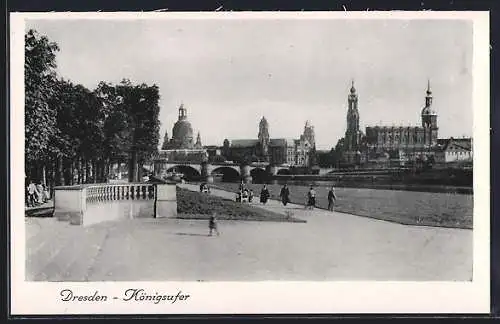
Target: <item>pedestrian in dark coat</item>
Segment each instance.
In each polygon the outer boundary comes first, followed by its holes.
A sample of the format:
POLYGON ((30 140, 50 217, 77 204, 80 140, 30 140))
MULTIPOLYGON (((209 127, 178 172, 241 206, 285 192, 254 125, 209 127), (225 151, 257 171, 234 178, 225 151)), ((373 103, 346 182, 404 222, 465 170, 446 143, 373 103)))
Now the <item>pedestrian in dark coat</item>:
POLYGON ((280 192, 280 197, 283 204, 285 206, 290 202, 289 198, 290 192, 286 184, 282 187, 282 188, 280 192))
POLYGON ((266 185, 265 184, 261 191, 260 196, 260 201, 261 203, 266 204, 268 199, 269 199, 270 195, 269 190, 268 190, 266 185))
POLYGON ((315 191, 311 185, 309 192, 308 193, 308 204, 309 209, 313 209, 315 206, 315 201, 316 203, 315 196, 316 195, 315 191))
POLYGON ((329 191, 328 196, 328 209, 329 211, 333 211, 334 204, 337 198, 335 194, 335 190, 333 185, 329 191))
POLYGON ((215 231, 218 237, 220 234, 220 232, 218 230, 217 224, 216 213, 215 212, 210 216, 209 223, 209 236, 212 236, 212 232, 215 231))

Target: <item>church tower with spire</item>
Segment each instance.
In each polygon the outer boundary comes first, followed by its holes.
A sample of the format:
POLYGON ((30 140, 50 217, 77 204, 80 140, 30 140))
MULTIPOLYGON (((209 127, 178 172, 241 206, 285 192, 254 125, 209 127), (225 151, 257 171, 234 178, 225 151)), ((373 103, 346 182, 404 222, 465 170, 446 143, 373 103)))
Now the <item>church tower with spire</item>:
POLYGON ((433 110, 432 105, 433 98, 432 93, 430 86, 430 80, 428 80, 425 101, 425 105, 421 113, 421 118, 422 126, 424 129, 424 143, 428 145, 435 145, 437 142, 438 131, 437 118, 437 113, 433 110))
POLYGON ((361 135, 359 124, 358 97, 358 95, 354 86, 354 80, 352 80, 351 85, 350 92, 348 96, 347 126, 345 136, 345 156, 346 162, 351 163, 356 163, 358 159, 357 158, 360 149, 361 135))
POLYGON ((315 148, 315 135, 314 126, 312 126, 309 120, 307 120, 304 127, 303 138, 307 140, 313 148, 314 146, 315 148))
POLYGON ((198 131, 195 145, 195 149, 201 149, 203 148, 201 140, 200 131, 199 133, 198 131))
POLYGON ((269 131, 269 126, 267 121, 264 116, 263 116, 259 124, 259 129, 258 138, 261 150, 261 156, 267 160, 268 160, 269 156, 269 144, 270 140, 269 131))

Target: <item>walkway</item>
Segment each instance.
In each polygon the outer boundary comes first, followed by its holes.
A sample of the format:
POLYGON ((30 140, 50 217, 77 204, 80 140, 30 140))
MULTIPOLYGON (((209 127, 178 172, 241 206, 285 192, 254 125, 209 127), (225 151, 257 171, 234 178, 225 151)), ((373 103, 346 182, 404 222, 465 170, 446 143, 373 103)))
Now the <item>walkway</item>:
POLYGON ((33 206, 25 206, 25 215, 28 216, 51 216, 54 207, 54 203, 53 200, 48 200, 47 202, 33 206))
MULTIPOLYGON (((407 226, 345 214, 318 210, 305 210, 303 206, 294 205, 282 206, 276 201, 270 201, 264 208, 283 213, 288 209, 296 217, 307 220, 307 223, 296 223, 221 221, 219 226, 223 234, 219 237, 207 237, 208 225, 205 221, 169 219, 136 219, 102 223, 88 227, 74 226, 49 218, 26 218, 27 257, 27 279, 58 281, 64 280, 85 281, 153 281, 186 280, 190 281, 297 280, 470 280, 472 276, 472 230, 407 226)), ((213 195, 234 199, 233 193, 212 189, 213 195)), ((183 184, 186 188, 198 190, 198 186, 183 184)))

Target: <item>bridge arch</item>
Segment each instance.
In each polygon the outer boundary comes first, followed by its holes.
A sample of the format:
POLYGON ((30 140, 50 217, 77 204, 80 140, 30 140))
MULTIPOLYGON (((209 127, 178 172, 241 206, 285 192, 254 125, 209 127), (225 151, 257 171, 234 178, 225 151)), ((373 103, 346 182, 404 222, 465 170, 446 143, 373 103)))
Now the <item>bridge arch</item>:
POLYGON ((224 182, 232 182, 239 181, 241 177, 240 172, 236 169, 232 167, 228 166, 218 166, 213 168, 210 174, 214 177, 218 174, 222 174, 222 176, 221 180, 224 182))
POLYGON ((256 167, 250 170, 250 175, 252 178, 252 182, 255 183, 263 183, 267 180, 268 176, 268 172, 264 169, 259 167, 256 167))
POLYGON ((168 172, 178 172, 184 174, 185 178, 188 180, 194 180, 200 177, 201 173, 195 168, 189 165, 186 165, 181 164, 177 165, 171 166, 165 170, 168 172))
POLYGON ((279 170, 278 168, 277 175, 291 175, 291 171, 287 168, 280 168, 279 170))

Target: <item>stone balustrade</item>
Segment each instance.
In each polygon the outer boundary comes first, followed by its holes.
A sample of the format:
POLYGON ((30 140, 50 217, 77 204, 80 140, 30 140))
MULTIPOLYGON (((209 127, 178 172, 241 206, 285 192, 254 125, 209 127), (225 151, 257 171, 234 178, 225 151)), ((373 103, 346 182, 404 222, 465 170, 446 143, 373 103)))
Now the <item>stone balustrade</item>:
POLYGON ((72 224, 77 225, 88 225, 104 221, 122 219, 120 218, 157 217, 176 217, 177 213, 176 188, 176 184, 123 183, 125 184, 99 184, 55 187, 54 202, 54 217, 62 221, 68 221, 72 224))
POLYGON ((140 200, 155 199, 155 185, 151 184, 115 184, 111 185, 93 185, 85 188, 86 192, 86 202, 89 203, 119 200, 140 200))

